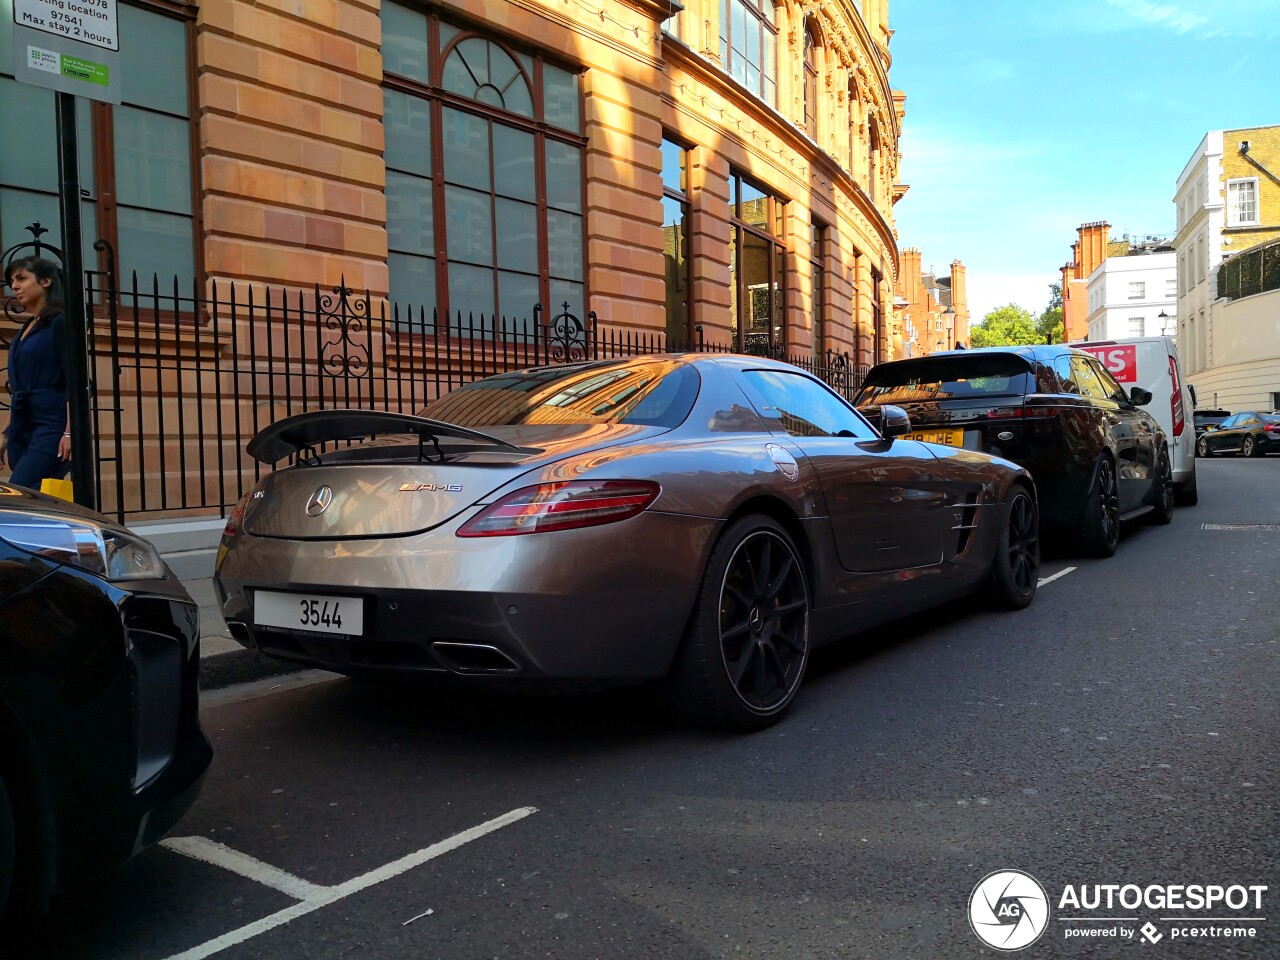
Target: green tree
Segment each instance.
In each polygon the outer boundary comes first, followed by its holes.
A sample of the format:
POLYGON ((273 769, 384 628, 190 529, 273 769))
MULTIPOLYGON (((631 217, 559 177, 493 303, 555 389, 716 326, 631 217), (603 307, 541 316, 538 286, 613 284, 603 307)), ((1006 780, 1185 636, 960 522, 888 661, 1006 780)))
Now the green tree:
POLYGON ((1044 342, 1044 338, 1039 334, 1035 317, 1028 311, 1011 303, 994 310, 985 315, 981 323, 970 329, 971 346, 976 347, 1020 345, 1030 345, 1044 342))
POLYGON ((1049 304, 1041 314, 1036 324, 1037 332, 1042 343, 1062 343, 1064 339, 1064 325, 1062 287, 1060 283, 1049 284, 1050 294, 1049 304))

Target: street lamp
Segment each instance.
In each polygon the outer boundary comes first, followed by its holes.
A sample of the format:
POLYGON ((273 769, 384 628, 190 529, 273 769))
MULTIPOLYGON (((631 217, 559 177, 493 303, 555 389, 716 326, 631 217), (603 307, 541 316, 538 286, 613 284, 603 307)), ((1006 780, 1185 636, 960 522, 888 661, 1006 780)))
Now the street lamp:
POLYGON ((1157 318, 1160 322, 1161 326, 1161 332, 1162 336, 1167 335, 1167 328, 1170 317, 1163 309, 1157 316, 1157 318))

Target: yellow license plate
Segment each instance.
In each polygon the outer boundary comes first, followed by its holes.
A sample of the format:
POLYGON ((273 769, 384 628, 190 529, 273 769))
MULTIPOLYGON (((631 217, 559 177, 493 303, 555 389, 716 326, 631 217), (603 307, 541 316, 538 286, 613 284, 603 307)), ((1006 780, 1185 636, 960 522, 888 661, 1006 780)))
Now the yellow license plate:
POLYGON ((959 447, 963 447, 963 430, 957 429, 953 430, 930 430, 915 432, 905 435, 907 439, 959 447))

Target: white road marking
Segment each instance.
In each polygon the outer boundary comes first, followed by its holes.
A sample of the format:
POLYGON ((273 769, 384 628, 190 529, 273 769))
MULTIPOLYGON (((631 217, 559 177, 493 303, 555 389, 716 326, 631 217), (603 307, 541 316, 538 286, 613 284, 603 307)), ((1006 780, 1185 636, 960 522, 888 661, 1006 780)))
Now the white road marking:
POLYGON ((1038 587, 1042 587, 1069 574, 1078 568, 1074 566, 1070 566, 1049 576, 1038 581, 1038 587))
POLYGON ((282 676, 265 678, 200 693, 200 709, 209 709, 259 698, 320 683, 341 679, 341 675, 318 669, 312 669, 282 676))
POLYGON ((321 898, 330 888, 314 884, 224 845, 201 836, 162 839, 161 846, 192 859, 217 866, 279 891, 300 901, 308 901, 321 898))
POLYGON ((516 822, 536 812, 536 807, 521 807, 486 822, 336 886, 324 888, 321 895, 275 913, 171 957, 166 960, 200 960, 246 941, 372 886, 392 878, 483 836, 516 822))

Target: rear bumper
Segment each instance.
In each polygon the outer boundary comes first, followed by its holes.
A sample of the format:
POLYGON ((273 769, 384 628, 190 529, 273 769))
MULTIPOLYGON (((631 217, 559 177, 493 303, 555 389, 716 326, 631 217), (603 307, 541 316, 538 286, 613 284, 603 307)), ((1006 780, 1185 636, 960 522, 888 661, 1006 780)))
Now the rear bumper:
POLYGON ((230 545, 215 577, 228 626, 241 643, 275 656, 339 671, 446 672, 464 675, 568 679, 644 679, 665 675, 682 636, 719 521, 650 512, 615 525, 517 537, 458 539, 450 528, 412 537, 359 541, 289 541, 242 536, 230 545), (362 598, 365 630, 357 637, 256 626, 253 615, 254 593, 260 589, 362 598))

